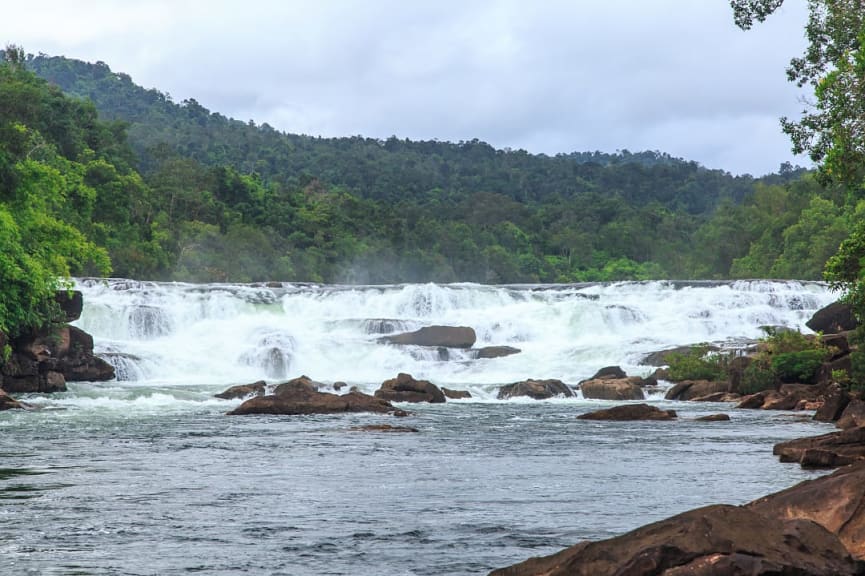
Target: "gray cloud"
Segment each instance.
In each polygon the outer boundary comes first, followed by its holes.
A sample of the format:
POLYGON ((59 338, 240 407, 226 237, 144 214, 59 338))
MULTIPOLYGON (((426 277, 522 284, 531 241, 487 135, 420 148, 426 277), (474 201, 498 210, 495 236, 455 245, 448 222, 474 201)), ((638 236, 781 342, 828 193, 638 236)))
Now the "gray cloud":
POLYGON ((656 149, 738 173, 767 173, 793 157, 776 118, 800 112, 797 89, 786 81, 784 69, 789 58, 802 52, 805 8, 793 1, 766 23, 745 34, 734 26, 726 0, 601 0, 536 2, 477 0, 425 2, 334 0, 318 2, 250 0, 246 2, 171 2, 167 0, 91 1, 82 6, 59 1, 36 0, 16 7, 0 23, 0 37, 32 51, 103 61, 144 85, 168 92, 177 100, 193 97, 208 108, 244 120, 253 119, 287 131, 329 136, 354 135, 450 140, 484 139, 495 145, 551 154, 579 150, 656 149))

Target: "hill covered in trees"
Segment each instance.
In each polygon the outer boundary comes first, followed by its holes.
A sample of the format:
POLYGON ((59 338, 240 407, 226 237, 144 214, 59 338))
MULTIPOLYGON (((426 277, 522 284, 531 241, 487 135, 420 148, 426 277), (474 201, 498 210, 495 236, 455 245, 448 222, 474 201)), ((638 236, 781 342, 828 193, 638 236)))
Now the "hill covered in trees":
POLYGON ((138 278, 208 281, 285 280, 372 283, 420 281, 551 282, 667 278, 783 277, 819 279, 824 262, 835 252, 855 215, 839 192, 819 185, 810 173, 787 166, 778 173, 760 178, 732 175, 658 152, 576 153, 545 156, 518 150, 498 150, 478 140, 458 143, 353 137, 323 138, 283 133, 268 126, 230 119, 191 100, 175 103, 167 95, 140 87, 102 63, 91 64, 60 57, 26 56, 14 46, 0 66, 0 204, 5 242, 18 250, 24 275, 108 273, 138 278), (58 243, 31 231, 34 222, 51 223, 68 242, 58 243))

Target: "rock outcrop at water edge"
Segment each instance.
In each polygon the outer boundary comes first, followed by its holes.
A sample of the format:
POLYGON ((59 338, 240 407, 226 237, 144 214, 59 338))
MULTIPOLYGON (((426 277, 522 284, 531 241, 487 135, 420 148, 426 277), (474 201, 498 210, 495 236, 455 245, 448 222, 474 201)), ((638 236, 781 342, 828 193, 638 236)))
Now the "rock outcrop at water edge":
POLYGON ((638 377, 633 377, 629 378, 610 378, 592 379, 581 382, 579 386, 584 398, 589 399, 611 400, 616 401, 637 400, 641 400, 645 399, 645 395, 640 385, 642 379, 638 377))
POLYGON ((529 379, 500 387, 497 396, 498 399, 507 399, 517 397, 528 397, 539 400, 552 398, 558 396, 571 397, 575 395, 572 389, 560 380, 554 379, 539 380, 529 379))
POLYGON ((663 410, 645 403, 639 404, 627 404, 587 413, 577 416, 578 419, 587 420, 601 420, 620 421, 643 420, 672 420, 677 417, 677 413, 673 410, 663 410))
POLYGON ((865 462, 843 468, 828 476, 806 481, 743 506, 716 505, 693 510, 650 524, 618 537, 595 542, 582 542, 550 556, 535 558, 492 572, 489 576, 656 576, 779 575, 840 576, 865 575, 865 462))
POLYGON ((251 396, 261 396, 265 395, 266 389, 265 381, 261 380, 250 384, 239 385, 233 386, 218 394, 213 395, 217 398, 224 399, 234 399, 245 398, 251 396))
POLYGON ((427 380, 415 380, 410 374, 400 373, 397 377, 383 382, 380 388, 374 392, 375 397, 392 402, 408 402, 417 403, 421 402, 442 403, 446 401, 445 396, 439 388, 427 380))
POLYGON ((471 348, 476 340, 476 334, 473 328, 461 326, 460 327, 435 325, 421 328, 417 331, 382 337, 380 341, 393 344, 453 348, 471 348))
POLYGON ((865 459, 865 427, 856 427, 821 435, 791 440, 776 444, 773 449, 773 454, 778 455, 781 462, 796 462, 805 468, 827 468, 843 466, 865 459))
POLYGON ((355 412, 390 413, 396 410, 388 401, 353 390, 346 394, 341 395, 317 391, 311 386, 299 380, 282 384, 275 389, 274 394, 257 397, 247 400, 228 414, 233 415, 267 414, 284 415, 327 414, 355 412))
POLYGON ((13 409, 24 409, 26 405, 24 405, 7 394, 4 390, 0 389, 0 411, 8 410, 13 409))

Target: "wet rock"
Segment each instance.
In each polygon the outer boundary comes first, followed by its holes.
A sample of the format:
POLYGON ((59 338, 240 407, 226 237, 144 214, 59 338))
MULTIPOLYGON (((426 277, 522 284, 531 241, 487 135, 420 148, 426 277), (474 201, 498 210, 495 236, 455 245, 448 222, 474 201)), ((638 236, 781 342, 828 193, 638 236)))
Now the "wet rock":
POLYGON ((338 391, 347 386, 347 383, 341 381, 337 381, 332 384, 334 391, 338 391))
POLYGON ((580 384, 580 388, 584 398, 589 399, 615 400, 619 401, 630 400, 641 400, 646 397, 642 389, 638 384, 641 380, 640 378, 629 379, 629 378, 616 379, 609 377, 610 378, 594 379, 585 381, 580 384))
POLYGON ((297 389, 315 392, 326 386, 324 384, 313 380, 305 375, 301 376, 280 384, 275 387, 274 391, 274 395, 292 394, 297 389))
POLYGON ((715 505, 689 511, 645 526, 618 537, 595 542, 583 542, 550 556, 534 558, 513 566, 491 572, 489 576, 703 576, 734 575, 767 576, 771 575, 850 576, 862 573, 861 568, 851 557, 840 539, 822 526, 809 520, 792 520, 766 516, 748 508, 728 505, 715 505))
POLYGON ((391 334, 398 331, 405 331, 408 325, 404 320, 396 319, 375 318, 373 319, 364 319, 361 323, 362 329, 368 334, 391 334))
POLYGON ((587 380, 608 379, 623 379, 628 377, 624 370, 623 370, 618 366, 608 366, 600 369, 590 378, 587 380))
POLYGON ((374 425, 365 425, 351 428, 352 431, 376 432, 395 433, 416 433, 420 431, 416 428, 404 426, 394 426, 387 424, 378 424, 374 425))
POLYGON ((694 402, 739 402, 742 397, 740 394, 732 392, 716 392, 718 393, 709 394, 705 396, 700 396, 690 400, 694 402))
POLYGON ((668 390, 664 399, 671 400, 689 401, 700 397, 704 397, 713 394, 730 392, 730 382, 722 381, 692 380, 686 380, 676 384, 668 390))
POLYGON ((606 420, 619 421, 642 420, 670 420, 674 419, 678 416, 674 410, 663 410, 656 407, 644 403, 642 404, 628 404, 591 412, 577 416, 578 419, 591 420, 606 420))
POLYGON ((521 349, 509 346, 489 346, 477 349, 476 359, 490 359, 502 357, 520 353, 521 349))
POLYGON ((415 380, 410 374, 400 373, 397 377, 383 382, 380 388, 374 392, 375 397, 394 402, 411 402, 416 403, 420 402, 441 403, 446 401, 445 396, 439 388, 427 380, 415 380))
POLYGON ((251 396, 261 396, 265 395, 266 384, 265 384, 264 380, 249 384, 233 386, 218 394, 214 395, 216 398, 227 399, 232 399, 245 398, 251 396))
POLYGON ((815 332, 819 332, 825 334, 837 333, 856 329, 858 325, 850 305, 839 302, 834 302, 815 312, 811 319, 806 322, 806 326, 815 332))
POLYGON ((497 396, 498 399, 506 399, 516 397, 529 397, 535 399, 546 399, 558 396, 573 397, 574 393, 572 389, 561 381, 556 379, 539 380, 529 379, 524 381, 514 383, 500 387, 497 396))
POLYGON ((695 418, 695 421, 704 422, 711 422, 730 421, 731 419, 729 415, 724 413, 719 413, 695 418))
POLYGON ((466 399, 473 398, 469 391, 463 390, 455 390, 442 387, 441 390, 445 397, 449 399, 466 399))
POLYGON ((0 389, 0 411, 12 409, 24 409, 25 407, 23 404, 13 398, 2 389, 0 389))
POLYGON ((437 347, 441 346, 451 348, 470 348, 476 342, 476 334, 473 328, 469 327, 430 326, 411 332, 382 337, 381 341, 394 344, 437 347))
POLYGON ((389 402, 360 392, 354 391, 341 395, 319 392, 301 382, 295 382, 291 384, 283 384, 279 394, 267 395, 248 399, 228 415, 268 414, 283 415, 328 414, 356 412, 388 413, 396 410, 389 402))
POLYGON ((836 423, 836 427, 843 429, 865 426, 865 401, 858 398, 853 398, 849 402, 836 423))
POLYGON ((773 449, 773 454, 778 455, 781 462, 798 462, 805 467, 815 466, 817 462, 825 462, 818 467, 830 467, 844 465, 857 461, 865 459, 865 427, 857 427, 822 435, 791 440, 776 444, 773 449), (814 452, 805 457, 807 451, 814 452))

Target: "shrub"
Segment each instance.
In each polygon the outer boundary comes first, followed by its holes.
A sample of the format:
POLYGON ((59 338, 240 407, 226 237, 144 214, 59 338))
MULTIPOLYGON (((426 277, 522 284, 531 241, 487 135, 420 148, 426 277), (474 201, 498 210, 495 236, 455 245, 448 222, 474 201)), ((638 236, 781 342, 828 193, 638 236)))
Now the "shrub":
POLYGON ((693 347, 687 354, 671 354, 668 360, 669 364, 669 377, 671 381, 694 380, 717 380, 726 377, 725 370, 726 356, 718 354, 712 355, 707 355, 708 347, 704 346, 693 347))
POLYGON ((776 375, 771 363, 766 357, 757 357, 747 366, 743 372, 742 379, 739 389, 740 394, 753 394, 765 390, 774 389, 776 385, 776 375))
POLYGON ((808 349, 795 352, 789 352, 778 354, 772 358, 771 365, 776 375, 782 382, 789 383, 795 382, 812 383, 816 380, 817 373, 826 357, 826 351, 819 349, 808 349))

